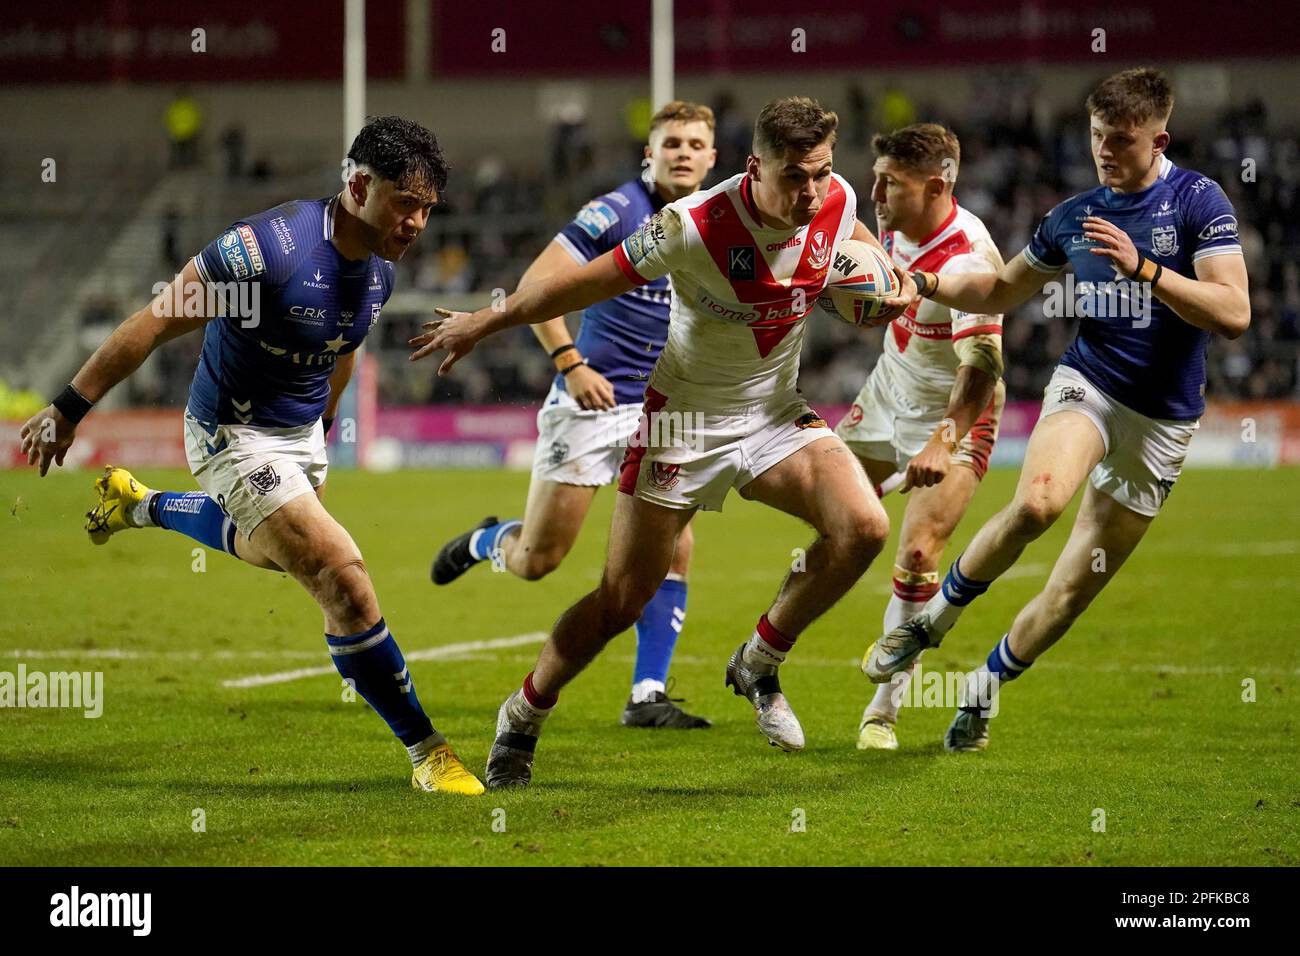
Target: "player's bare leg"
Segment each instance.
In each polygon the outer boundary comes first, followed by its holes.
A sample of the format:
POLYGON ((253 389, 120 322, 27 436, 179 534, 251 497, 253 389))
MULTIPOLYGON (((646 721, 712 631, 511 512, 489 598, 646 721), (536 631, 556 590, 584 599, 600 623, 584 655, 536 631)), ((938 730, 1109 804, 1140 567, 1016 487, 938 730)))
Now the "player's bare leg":
POLYGON ((414 766, 413 787, 475 795, 482 792, 482 785, 468 772, 423 711, 402 654, 383 619, 375 592, 360 552, 350 535, 325 509, 316 495, 304 494, 288 501, 254 529, 248 540, 267 559, 294 577, 318 603, 324 614, 327 643, 338 671, 386 722, 406 748, 414 766))
POLYGON ((1103 437, 1089 417, 1075 412, 1059 412, 1039 420, 1031 436, 1013 501, 982 526, 966 550, 954 562, 941 588, 916 617, 885 635, 869 649, 862 670, 873 682, 882 683, 909 666, 922 649, 938 646, 968 603, 988 589, 990 583, 1014 564, 1026 546, 1051 527, 1105 453, 1103 437))
MULTIPOLYGON (((956 462, 943 481, 933 486, 913 489, 908 495, 893 569, 893 593, 885 611, 883 629, 886 634, 917 614, 938 589, 938 570, 943 553, 981 481, 972 466, 956 462)), ((878 686, 872 700, 865 710, 859 728, 858 749, 896 749, 898 745, 894 727, 897 721, 899 704, 920 660, 919 654, 909 667, 895 674, 888 683, 878 686)), ((869 478, 873 470, 867 468, 869 478)))
POLYGON ((534 477, 530 485, 522 526, 515 532, 506 534, 499 545, 505 568, 513 574, 526 580, 539 580, 555 570, 571 550, 596 494, 597 487, 570 485, 534 477))
POLYGON ((804 520, 817 531, 818 537, 787 575, 773 604, 760 619, 752 637, 731 657, 726 678, 737 694, 748 698, 755 708, 758 727, 773 744, 789 751, 803 748, 804 732, 780 689, 776 672, 802 631, 839 600, 858 580, 883 547, 888 537, 888 518, 850 451, 833 435, 802 448, 740 490, 742 495, 804 520))
POLYGON ((968 677, 964 703, 945 736, 945 748, 954 751, 983 749, 988 743, 988 720, 996 711, 993 706, 1000 685, 1016 677, 1063 636, 1126 562, 1148 529, 1153 518, 1135 513, 1089 484, 1068 541, 1053 568, 1045 588, 1018 613, 1008 634, 995 647, 988 660, 968 677))
POLYGON ((524 679, 523 686, 504 701, 498 714, 497 735, 488 762, 486 778, 489 787, 525 785, 530 781, 533 755, 542 724, 557 702, 560 690, 583 670, 610 640, 633 625, 662 582, 672 563, 678 538, 691 519, 694 510, 669 509, 620 492, 616 499, 606 564, 599 586, 561 614, 541 652, 534 670, 524 679))

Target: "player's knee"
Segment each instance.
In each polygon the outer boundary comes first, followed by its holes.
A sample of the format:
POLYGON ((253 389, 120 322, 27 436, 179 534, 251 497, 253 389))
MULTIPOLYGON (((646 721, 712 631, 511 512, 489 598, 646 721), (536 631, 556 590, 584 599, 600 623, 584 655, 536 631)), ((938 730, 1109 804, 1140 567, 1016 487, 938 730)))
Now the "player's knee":
POLYGON ((658 588, 659 581, 648 582, 626 576, 617 581, 603 580, 600 591, 604 632, 611 637, 628 629, 637 621, 658 588))
POLYGON ((936 570, 938 563, 937 559, 947 542, 939 535, 920 530, 914 531, 900 547, 896 563, 900 567, 907 571, 915 573, 924 573, 936 570))
POLYGON ((554 546, 529 548, 528 550, 516 552, 510 563, 511 569, 518 577, 530 581, 540 580, 558 568, 566 554, 566 549, 554 546))
POLYGON ((1023 499, 1017 499, 1012 505, 1008 516, 1010 529, 1016 537, 1035 539, 1050 528, 1062 510, 1056 503, 1044 497, 1035 496, 1023 499))
POLYGON ((372 583, 361 557, 345 561, 328 563, 319 570, 318 579, 322 586, 321 595, 326 611, 339 621, 351 627, 364 627, 374 623, 372 619, 379 613, 372 583))
POLYGON ((883 510, 872 510, 857 516, 846 523, 842 533, 831 537, 840 539, 842 558, 863 567, 870 564, 883 549, 889 537, 889 522, 888 517, 883 510))

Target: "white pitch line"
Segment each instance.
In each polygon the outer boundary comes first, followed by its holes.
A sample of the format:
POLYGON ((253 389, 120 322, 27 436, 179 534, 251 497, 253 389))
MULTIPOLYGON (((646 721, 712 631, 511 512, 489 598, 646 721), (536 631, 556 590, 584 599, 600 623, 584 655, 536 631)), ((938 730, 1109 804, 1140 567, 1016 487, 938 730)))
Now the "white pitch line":
MULTIPOLYGON (((406 662, 444 659, 478 651, 540 643, 546 640, 549 632, 532 632, 526 634, 494 639, 454 643, 405 653, 406 662)), ((337 674, 336 668, 330 665, 284 671, 263 675, 255 675, 222 681, 222 686, 230 688, 246 688, 287 682, 305 678, 337 674)))

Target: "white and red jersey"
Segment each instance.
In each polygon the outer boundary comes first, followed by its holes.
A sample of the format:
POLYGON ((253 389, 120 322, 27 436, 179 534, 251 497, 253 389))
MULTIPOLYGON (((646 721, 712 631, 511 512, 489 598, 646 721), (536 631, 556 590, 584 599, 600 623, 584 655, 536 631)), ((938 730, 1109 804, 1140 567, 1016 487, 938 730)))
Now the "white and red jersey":
MULTIPOLYGON (((946 405, 959 363, 952 342, 963 337, 978 334, 1002 334, 1002 316, 955 311, 930 299, 920 299, 887 326, 882 362, 893 380, 924 394, 910 396, 923 405, 946 405)), ((895 231, 881 232, 880 241, 898 266, 908 272, 920 270, 947 275, 967 273, 1000 272, 1004 263, 983 222, 953 201, 952 210, 937 230, 918 243, 895 231)))
POLYGON ((825 286, 836 244, 852 235, 856 214, 856 194, 846 181, 834 173, 821 209, 809 225, 792 230, 768 228, 761 223, 747 174, 742 174, 670 204, 612 251, 617 265, 638 286, 665 275, 671 275, 672 302, 667 342, 652 373, 650 387, 672 398, 675 406, 717 414, 774 402, 789 403, 795 395, 806 318, 825 286))

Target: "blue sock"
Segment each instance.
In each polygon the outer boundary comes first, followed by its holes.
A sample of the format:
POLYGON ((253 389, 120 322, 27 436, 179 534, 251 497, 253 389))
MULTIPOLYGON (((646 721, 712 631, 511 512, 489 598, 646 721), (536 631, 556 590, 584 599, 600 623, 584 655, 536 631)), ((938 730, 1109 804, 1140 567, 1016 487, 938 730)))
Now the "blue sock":
POLYGON ((351 682, 355 689, 385 721, 408 750, 423 744, 436 734, 431 722, 424 712, 415 693, 414 684, 397 643, 382 618, 377 624, 362 633, 346 636, 325 634, 335 666, 342 677, 351 682))
POLYGON ((500 545, 506 535, 516 528, 521 527, 522 521, 511 519, 485 528, 475 532, 470 541, 470 550, 471 556, 480 561, 490 559, 493 553, 500 545))
POLYGON ((662 685, 666 680, 676 641, 685 619, 687 600, 687 583, 683 580, 666 579, 646 606, 635 626, 637 638, 637 653, 633 681, 634 686, 645 680, 653 680, 662 685))
POLYGON ((202 492, 177 493, 173 492, 158 492, 149 504, 150 516, 157 526, 184 534, 204 545, 234 555, 236 528, 231 520, 214 499, 202 492))
POLYGON ((942 584, 943 597, 951 605, 958 607, 964 607, 976 598, 987 591, 992 582, 976 581, 966 577, 959 569, 960 555, 952 564, 942 584))

